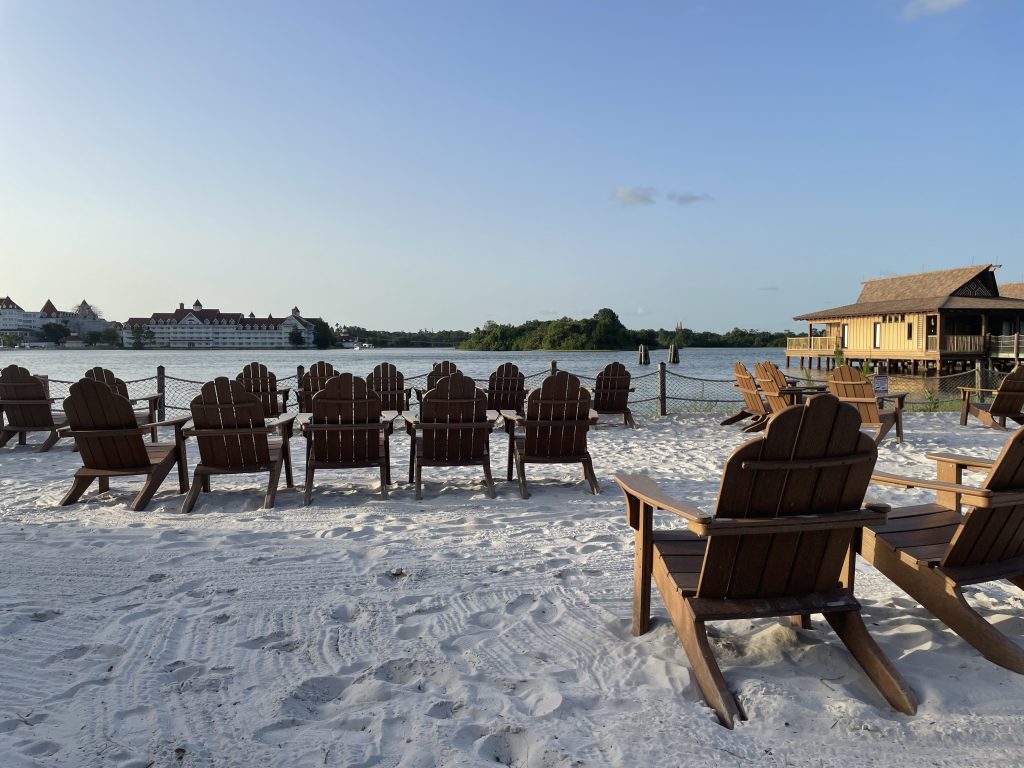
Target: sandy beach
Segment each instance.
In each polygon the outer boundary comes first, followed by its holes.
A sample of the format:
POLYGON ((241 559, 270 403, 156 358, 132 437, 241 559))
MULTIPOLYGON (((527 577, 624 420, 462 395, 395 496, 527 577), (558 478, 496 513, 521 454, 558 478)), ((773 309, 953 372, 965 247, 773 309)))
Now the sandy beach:
MULTIPOLYGON (((591 497, 572 466, 529 467, 533 498, 521 500, 513 483, 498 482, 498 499, 488 500, 474 468, 428 469, 422 503, 403 482, 382 502, 372 470, 320 475, 312 507, 301 507, 301 492, 281 489, 274 510, 260 510, 262 495, 253 478, 217 479, 189 517, 177 513, 182 499, 169 481, 144 513, 127 511, 136 484, 127 479, 73 507, 57 507, 80 460, 65 443, 46 455, 24 447, 0 451, 0 732, 4 766, 360 766, 507 765, 511 766, 716 765, 986 765, 1024 761, 1024 679, 991 664, 870 567, 860 563, 857 590, 869 628, 921 698, 916 717, 891 711, 819 616, 810 632, 767 620, 714 624, 714 650, 749 719, 732 732, 720 727, 692 681, 686 657, 655 590, 653 632, 631 637, 632 537, 613 475, 616 471, 648 471, 672 493, 712 509, 723 460, 746 437, 707 415, 644 420, 635 432, 607 422, 591 432, 591 448, 603 494, 591 497)), ((976 426, 958 427, 955 414, 908 414, 905 445, 884 442, 878 467, 925 477, 934 470, 923 456, 941 448, 994 457, 1006 435, 976 426)), ((1018 636, 1024 626, 1021 593, 1007 583, 981 587, 971 597, 1002 630, 1018 636)), ((871 496, 897 503, 926 498, 923 492, 873 487, 871 496)), ((395 478, 402 476, 408 443, 397 436, 393 441, 395 478)), ((495 474, 504 473, 504 435, 492 436, 495 474)))

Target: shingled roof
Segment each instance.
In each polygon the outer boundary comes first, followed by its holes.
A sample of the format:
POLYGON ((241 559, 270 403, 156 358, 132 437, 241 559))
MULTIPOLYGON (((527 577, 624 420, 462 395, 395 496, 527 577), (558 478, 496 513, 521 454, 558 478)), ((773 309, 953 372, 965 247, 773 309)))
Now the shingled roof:
POLYGON ((1024 311, 1024 286, 1013 296, 1002 295, 993 272, 999 265, 983 264, 952 269, 875 279, 864 282, 860 295, 855 303, 796 316, 794 320, 817 321, 835 318, 876 315, 891 313, 928 312, 944 309, 974 309, 985 310, 1006 309, 1016 311, 1024 311))
POLYGON ((0 299, 0 309, 14 310, 23 311, 21 307, 16 303, 8 296, 0 299))
POLYGON ((1000 286, 1000 297, 1024 299, 1024 282, 1017 282, 1013 283, 1006 283, 1000 286))

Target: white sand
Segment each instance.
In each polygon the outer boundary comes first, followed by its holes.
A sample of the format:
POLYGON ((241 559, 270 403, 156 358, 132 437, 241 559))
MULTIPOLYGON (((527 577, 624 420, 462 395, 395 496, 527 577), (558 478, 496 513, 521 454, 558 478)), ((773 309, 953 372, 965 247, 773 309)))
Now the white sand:
MULTIPOLYGON (((427 469, 423 502, 402 484, 381 502, 372 470, 319 474, 313 507, 302 508, 300 492, 281 490, 275 510, 263 511, 256 478, 217 479, 189 518, 181 516, 173 476, 143 514, 126 510, 139 481, 116 481, 112 492, 67 508, 56 507, 80 461, 65 443, 44 456, 24 447, 0 452, 0 766, 354 766, 511 765, 515 766, 844 765, 1011 765, 1024 763, 1024 678, 992 665, 867 565, 860 564, 858 589, 868 626, 922 700, 916 717, 892 712, 819 617, 813 631, 797 631, 775 620, 716 624, 714 644, 726 677, 751 719, 728 732, 701 701, 682 648, 654 591, 655 628, 643 638, 631 637, 632 539, 613 472, 650 471, 672 492, 711 509, 723 461, 744 436, 709 416, 648 420, 636 432, 605 424, 592 433, 591 448, 604 493, 592 498, 572 466, 529 467, 534 497, 523 502, 514 485, 499 481, 496 501, 485 498, 477 469, 427 469)), ((934 472, 923 454, 940 449, 994 456, 1006 435, 976 426, 960 428, 953 414, 911 414, 906 418, 907 445, 883 444, 878 467, 924 476, 934 472)), ((981 587, 972 597, 1003 630, 1019 637, 1024 627, 1021 593, 1007 583, 981 587)), ((925 493, 873 487, 872 496, 892 501, 927 498, 925 493)), ((397 480, 406 472, 407 442, 396 435, 392 468, 397 480)), ((493 435, 495 477, 504 476, 504 434, 493 435)))

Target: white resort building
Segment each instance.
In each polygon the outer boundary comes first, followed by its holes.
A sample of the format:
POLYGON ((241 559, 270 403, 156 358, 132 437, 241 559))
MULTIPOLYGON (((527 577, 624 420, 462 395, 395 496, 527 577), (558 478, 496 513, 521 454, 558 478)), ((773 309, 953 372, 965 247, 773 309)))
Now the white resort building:
POLYGON ((312 345, 314 323, 321 318, 303 318, 298 308, 293 308, 291 314, 282 318, 269 317, 257 318, 251 311, 248 316, 241 313, 228 313, 215 309, 205 309, 197 298, 190 310, 181 302, 178 309, 169 313, 155 313, 147 318, 130 318, 123 326, 122 334, 124 347, 132 347, 137 333, 152 332, 152 338, 141 338, 146 347, 194 348, 286 348, 292 346, 289 337, 297 329, 302 335, 304 347, 312 345))
POLYGON ((38 336, 43 326, 50 323, 55 323, 66 326, 74 335, 83 336, 93 331, 102 332, 109 327, 109 322, 101 318, 88 302, 84 300, 72 310, 60 310, 48 299, 41 310, 35 312, 24 310, 8 296, 0 299, 0 334, 17 334, 22 342, 27 342, 38 336))

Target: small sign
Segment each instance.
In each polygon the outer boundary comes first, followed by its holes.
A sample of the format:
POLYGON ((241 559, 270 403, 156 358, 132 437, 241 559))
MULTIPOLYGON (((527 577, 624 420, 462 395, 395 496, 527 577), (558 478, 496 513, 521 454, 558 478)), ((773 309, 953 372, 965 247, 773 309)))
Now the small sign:
POLYGON ((873 391, 876 396, 888 394, 889 390, 889 379, 888 375, 875 375, 872 380, 873 386, 873 391))

